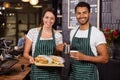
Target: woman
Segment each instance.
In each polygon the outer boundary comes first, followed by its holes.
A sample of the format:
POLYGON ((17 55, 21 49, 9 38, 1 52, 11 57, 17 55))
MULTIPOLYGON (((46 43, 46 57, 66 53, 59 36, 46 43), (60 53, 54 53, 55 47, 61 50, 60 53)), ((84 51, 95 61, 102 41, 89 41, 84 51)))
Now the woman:
POLYGON ((46 8, 43 12, 42 14, 41 23, 40 27, 31 29, 32 30, 28 30, 30 31, 28 32, 25 46, 24 55, 25 58, 29 59, 29 61, 32 65, 33 64, 31 67, 31 80, 60 80, 60 76, 59 71, 57 68, 39 67, 39 68, 36 66, 34 64, 34 58, 38 56, 39 55, 55 55, 55 50, 57 50, 62 51, 64 46, 62 39, 62 35, 58 32, 53 29, 53 24, 54 26, 56 18, 55 14, 54 9, 50 8, 46 8), (29 55, 29 52, 31 48, 32 45, 32 56, 29 55))

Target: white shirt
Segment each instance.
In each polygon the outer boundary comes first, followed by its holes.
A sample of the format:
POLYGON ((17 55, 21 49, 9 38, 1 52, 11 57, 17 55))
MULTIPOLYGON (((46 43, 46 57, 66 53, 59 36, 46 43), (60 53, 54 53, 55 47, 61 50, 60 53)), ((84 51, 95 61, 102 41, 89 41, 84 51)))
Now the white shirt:
MULTIPOLYGON (((91 49, 95 56, 97 56, 98 52, 97 54, 96 46, 100 45, 98 44, 106 43, 106 40, 104 35, 103 32, 96 28, 97 27, 92 26, 90 38, 90 43, 91 49)), ((87 36, 88 33, 88 30, 81 30, 79 29, 76 34, 75 37, 82 38, 87 38, 88 34, 87 36)), ((70 44, 72 41, 73 36, 78 28, 79 27, 76 28, 72 30, 71 29, 70 36, 70 44)))
MULTIPOLYGON (((37 29, 38 28, 32 28, 34 29, 30 29, 27 35, 26 35, 29 40, 33 42, 32 47, 32 55, 33 55, 35 48, 35 46, 39 32, 37 29)), ((62 34, 58 32, 56 32, 55 35, 55 41, 56 45, 64 43, 63 42, 62 34)), ((45 40, 47 39, 41 38, 39 39, 44 40, 45 40)), ((49 38, 47 40, 51 39, 53 38, 49 38)))

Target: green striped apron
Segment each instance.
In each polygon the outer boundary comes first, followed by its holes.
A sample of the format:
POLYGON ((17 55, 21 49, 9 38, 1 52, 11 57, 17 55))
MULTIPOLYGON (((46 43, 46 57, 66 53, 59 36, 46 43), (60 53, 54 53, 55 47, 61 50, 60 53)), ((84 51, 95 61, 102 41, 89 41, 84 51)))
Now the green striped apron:
MULTIPOLYGON (((93 63, 87 61, 83 61, 75 60, 71 58, 70 60, 71 62, 71 69, 70 73, 69 80, 98 80, 97 69, 96 65, 93 63)), ((79 38, 75 37, 76 34, 79 29, 80 28, 78 28, 73 37, 72 42, 72 49, 74 50, 78 50, 80 52, 84 53, 85 55, 94 56, 93 52, 91 51, 90 44, 90 38, 91 28, 90 26, 88 33, 88 37, 86 38, 79 38)))
MULTIPOLYGON (((59 69, 51 67, 40 67, 33 65, 31 67, 31 75, 30 73, 31 77, 31 80, 60 80, 60 78, 59 69)), ((54 55, 56 44, 55 43, 55 39, 53 29, 52 31, 52 35, 53 39, 51 40, 40 40, 40 38, 42 31, 42 27, 41 29, 38 36, 35 48, 34 57, 38 56, 39 55, 54 55)))

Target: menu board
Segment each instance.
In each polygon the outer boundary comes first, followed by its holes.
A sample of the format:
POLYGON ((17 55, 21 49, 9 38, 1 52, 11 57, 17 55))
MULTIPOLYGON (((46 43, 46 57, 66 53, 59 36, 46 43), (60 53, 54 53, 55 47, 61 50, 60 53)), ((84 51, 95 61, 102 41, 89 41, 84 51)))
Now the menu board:
POLYGON ((79 24, 76 19, 75 14, 75 10, 74 9, 78 2, 82 1, 87 2, 90 4, 91 10, 90 23, 94 26, 98 27, 99 29, 99 12, 100 8, 99 10, 100 2, 100 0, 68 0, 68 27, 69 29, 74 28, 78 26, 79 26, 79 24))

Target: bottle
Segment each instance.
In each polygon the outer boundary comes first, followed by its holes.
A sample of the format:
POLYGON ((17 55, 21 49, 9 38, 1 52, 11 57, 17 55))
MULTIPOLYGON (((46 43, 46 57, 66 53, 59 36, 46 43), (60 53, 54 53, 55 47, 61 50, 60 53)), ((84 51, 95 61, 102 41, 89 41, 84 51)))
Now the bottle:
POLYGON ((64 48, 64 52, 65 54, 69 54, 70 52, 70 44, 66 44, 64 48))
POLYGON ((60 15, 61 13, 61 11, 58 5, 57 11, 57 15, 60 15))

